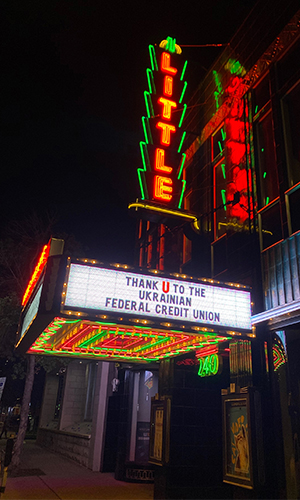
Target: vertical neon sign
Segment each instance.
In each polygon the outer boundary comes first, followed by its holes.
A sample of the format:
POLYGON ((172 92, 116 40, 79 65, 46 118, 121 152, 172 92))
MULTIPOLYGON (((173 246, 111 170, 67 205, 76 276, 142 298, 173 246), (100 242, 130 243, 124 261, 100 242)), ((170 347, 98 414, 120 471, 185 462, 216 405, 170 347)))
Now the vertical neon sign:
POLYGON ((153 201, 171 208, 181 208, 185 184, 182 175, 185 158, 185 154, 181 152, 186 134, 182 129, 182 125, 187 106, 183 101, 187 85, 184 78, 187 62, 182 57, 182 50, 176 43, 175 39, 169 37, 160 43, 159 47, 151 45, 149 49, 151 67, 146 70, 148 85, 148 90, 144 92, 145 104, 147 115, 142 117, 142 121, 145 140, 140 143, 143 168, 138 168, 138 175, 141 191, 141 198, 153 201))
POLYGON ((252 192, 251 171, 247 169, 247 156, 251 152, 247 150, 247 144, 246 137, 249 133, 248 107, 243 97, 244 92, 243 79, 238 76, 233 76, 227 89, 228 94, 232 99, 232 104, 228 115, 225 121, 226 125, 226 133, 227 167, 228 181, 226 197, 227 202, 232 202, 237 192, 239 197, 236 203, 228 205, 229 218, 236 220, 238 224, 243 225, 247 219, 252 218, 252 207, 251 198, 252 192), (249 197, 250 199, 250 207, 249 204, 249 197))

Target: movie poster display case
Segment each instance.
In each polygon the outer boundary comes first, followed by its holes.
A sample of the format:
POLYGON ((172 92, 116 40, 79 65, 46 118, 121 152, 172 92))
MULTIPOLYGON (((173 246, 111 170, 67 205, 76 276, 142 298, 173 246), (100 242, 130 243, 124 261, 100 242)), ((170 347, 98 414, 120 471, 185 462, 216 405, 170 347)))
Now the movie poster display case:
POLYGON ((262 443, 263 439, 262 432, 260 393, 248 387, 248 392, 235 393, 222 396, 223 414, 223 482, 249 489, 253 489, 256 485, 264 483, 264 464, 262 443))

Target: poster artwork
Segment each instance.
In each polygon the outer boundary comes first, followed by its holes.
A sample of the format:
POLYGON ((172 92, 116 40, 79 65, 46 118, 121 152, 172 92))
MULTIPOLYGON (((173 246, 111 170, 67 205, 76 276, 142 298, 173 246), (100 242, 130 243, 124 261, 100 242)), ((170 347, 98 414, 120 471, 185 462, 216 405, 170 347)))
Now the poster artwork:
POLYGON ((246 478, 250 478, 250 472, 248 431, 247 412, 246 406, 239 405, 239 406, 231 408, 230 420, 231 442, 231 462, 230 467, 231 469, 230 473, 240 475, 246 478))
POLYGON ((224 481, 233 484, 237 484, 249 488, 253 487, 251 450, 250 435, 249 408, 249 402, 247 397, 233 397, 225 400, 225 442, 224 457, 225 461, 224 466, 224 481))

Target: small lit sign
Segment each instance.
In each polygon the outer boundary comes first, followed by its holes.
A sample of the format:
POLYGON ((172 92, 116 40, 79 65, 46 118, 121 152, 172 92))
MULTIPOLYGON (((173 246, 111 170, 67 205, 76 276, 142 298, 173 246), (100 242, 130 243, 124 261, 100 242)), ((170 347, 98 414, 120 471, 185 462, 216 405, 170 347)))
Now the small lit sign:
POLYGON ((186 132, 182 130, 182 125, 187 106, 183 102, 187 84, 184 78, 187 62, 183 59, 181 48, 175 43, 175 39, 169 37, 160 43, 159 47, 151 45, 149 49, 151 68, 147 69, 148 90, 144 93, 147 116, 142 117, 142 121, 145 139, 140 145, 143 167, 138 169, 138 174, 141 192, 141 199, 155 201, 170 208, 181 208, 185 186, 185 181, 182 177, 185 155, 181 152, 186 132))
POLYGON ((247 330, 251 331, 250 304, 250 292, 234 288, 228 288, 201 283, 159 277, 103 268, 99 268, 81 264, 71 264, 67 285, 64 307, 80 309, 97 310, 104 314, 108 312, 143 318, 187 322, 196 325, 211 325, 215 327, 226 327, 247 330))
POLYGON ((220 362, 220 358, 219 355, 214 353, 214 354, 199 358, 199 365, 198 374, 200 377, 204 377, 216 375, 216 374, 220 373, 220 369, 222 365, 220 362))

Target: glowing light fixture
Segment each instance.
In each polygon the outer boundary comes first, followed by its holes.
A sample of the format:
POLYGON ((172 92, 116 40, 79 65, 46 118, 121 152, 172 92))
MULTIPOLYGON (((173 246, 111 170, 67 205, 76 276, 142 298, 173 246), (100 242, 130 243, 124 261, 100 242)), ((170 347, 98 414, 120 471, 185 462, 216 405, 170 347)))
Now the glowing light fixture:
POLYGON ((42 252, 40 256, 37 264, 35 268, 28 284, 22 300, 22 306, 26 305, 33 290, 42 273, 48 258, 50 249, 50 241, 48 244, 44 246, 42 252))

